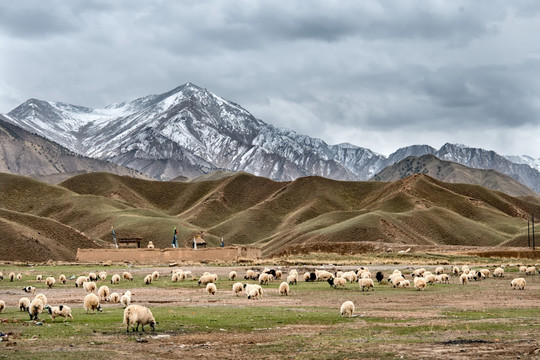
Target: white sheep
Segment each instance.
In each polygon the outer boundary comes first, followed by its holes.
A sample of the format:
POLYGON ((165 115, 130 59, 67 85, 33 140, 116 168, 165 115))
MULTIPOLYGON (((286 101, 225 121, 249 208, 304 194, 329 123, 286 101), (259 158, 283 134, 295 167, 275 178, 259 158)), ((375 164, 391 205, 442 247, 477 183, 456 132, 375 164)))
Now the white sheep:
POLYGON ((317 276, 317 281, 328 281, 328 279, 334 278, 334 275, 331 273, 325 270, 315 270, 315 272, 317 276))
POLYGON ((67 279, 66 275, 62 274, 61 274, 58 279, 58 281, 62 283, 62 284, 66 284, 67 280, 67 279))
POLYGON ((237 277, 237 272, 233 270, 234 271, 230 271, 229 276, 229 280, 234 281, 237 277))
POLYGON ((295 284, 295 286, 298 282, 298 275, 296 274, 292 274, 287 277, 287 282, 290 284, 295 284))
POLYGON ((276 274, 275 278, 276 280, 280 280, 282 277, 282 271, 280 270, 276 270, 276 274))
POLYGON ((444 274, 445 273, 435 276, 435 281, 438 283, 444 283, 449 284, 449 278, 448 274, 444 274))
POLYGON ((523 278, 516 278, 512 280, 510 286, 514 289, 524 290, 526 284, 526 280, 523 278))
POLYGON ((6 306, 4 301, 2 300, 0 300, 0 313, 2 313, 2 312, 5 308, 6 306))
POLYGON ((118 284, 120 281, 120 275, 118 274, 114 274, 111 278, 111 284, 118 284))
POLYGON ((47 305, 48 302, 46 296, 42 293, 38 293, 35 297, 35 299, 39 299, 42 302, 43 306, 47 305))
POLYGON ((366 278, 368 279, 363 278, 359 279, 358 278, 358 283, 363 292, 365 287, 366 288, 368 289, 368 292, 370 287, 374 292, 374 283, 372 279, 366 278))
POLYGON ((454 276, 458 276, 459 275, 461 271, 459 267, 455 266, 453 266, 452 271, 452 272, 454 276))
POLYGON ((3 280, 4 279, 3 272, 0 271, 0 280, 3 280))
MULTIPOLYGON (((357 274, 353 271, 347 271, 349 272, 344 272, 341 277, 352 283, 357 281, 358 279, 358 278, 357 274)), ((366 276, 369 277, 372 275, 368 272, 363 272, 361 276, 362 277, 366 276)))
POLYGON ((41 314, 44 308, 44 305, 42 301, 38 298, 34 298, 30 304, 28 310, 28 312, 30 316, 30 320, 38 320, 39 315, 41 314))
POLYGON ((88 280, 89 279, 85 276, 80 276, 76 279, 75 286, 78 287, 82 287, 84 282, 87 282, 88 280))
POLYGON ((127 272, 123 272, 123 276, 124 280, 129 281, 133 281, 133 277, 131 273, 126 271, 127 272))
POLYGON ((500 267, 497 267, 493 272, 493 277, 503 277, 504 275, 504 269, 500 267))
MULTIPOLYGON (((398 283, 404 280, 406 280, 401 276, 395 276, 391 278, 391 281, 394 288, 396 287, 398 283)), ((416 277, 415 278, 416 280, 416 277)))
POLYGON ((147 248, 152 249, 154 249, 154 245, 152 241, 149 241, 148 246, 147 244, 147 248))
POLYGON ((282 282, 279 287, 279 293, 282 295, 288 295, 290 290, 289 288, 289 284, 286 282, 282 282))
POLYGON ((266 273, 261 273, 259 277, 259 284, 263 285, 268 285, 271 277, 272 276, 266 273))
POLYGON ((187 279, 189 276, 190 280, 194 280, 194 275, 193 277, 192 271, 186 270, 188 271, 183 271, 183 279, 187 279))
POLYGON ((39 273, 36 277, 36 280, 40 282, 41 281, 43 280, 43 276, 40 274, 39 273))
POLYGON ((257 299, 262 298, 263 292, 263 290, 261 286, 256 284, 244 284, 244 290, 247 295, 248 299, 253 299, 253 300, 257 299))
POLYGON ((149 274, 145 276, 144 281, 145 284, 148 285, 152 283, 153 277, 151 274, 149 274))
POLYGON ((240 282, 238 282, 232 285, 232 291, 238 296, 242 293, 244 288, 242 283, 240 282))
POLYGON ((95 310, 99 311, 97 312, 102 312, 102 309, 100 303, 99 297, 93 293, 89 293, 89 294, 85 296, 83 306, 86 311, 87 314, 89 310, 92 310, 92 314, 95 314, 95 310))
POLYGON ((468 282, 468 274, 464 273, 463 272, 460 276, 460 282, 462 285, 466 285, 468 282))
POLYGON ((491 273, 489 269, 481 269, 480 272, 483 276, 485 278, 489 277, 491 273))
POLYGON ((214 275, 210 274, 204 274, 199 278, 198 285, 206 285, 209 283, 213 283, 215 282, 215 278, 214 275))
POLYGON ((524 273, 528 272, 527 271, 527 266, 520 266, 519 268, 519 272, 524 273))
POLYGON ((129 306, 131 302, 131 296, 125 293, 121 296, 120 301, 120 303, 125 307, 129 306))
POLYGON ((54 277, 47 277, 45 281, 48 288, 51 289, 54 284, 55 284, 56 280, 54 277))
POLYGON ((10 280, 10 282, 13 282, 15 278, 16 274, 14 272, 10 272, 8 276, 10 280))
POLYGON ((208 283, 206 287, 206 292, 210 295, 215 295, 217 291, 217 288, 215 284, 213 283, 208 283))
POLYGON ((107 277, 107 273, 103 271, 99 273, 99 278, 103 281, 105 281, 107 277))
POLYGON ((112 292, 107 300, 113 303, 118 303, 120 300, 120 295, 116 292, 113 293, 112 292))
POLYGON ((22 280, 22 274, 18 273, 16 277, 17 280, 20 281, 22 280))
POLYGON ((154 281, 158 280, 160 275, 158 271, 154 271, 151 276, 152 276, 152 281, 154 281))
POLYGON ((424 275, 422 274, 424 274, 426 270, 424 268, 421 268, 413 270, 412 274, 410 275, 413 277, 420 277, 424 275))
POLYGON ((437 267, 435 270, 436 275, 440 275, 444 273, 444 268, 442 267, 437 267))
POLYGON ((71 308, 67 306, 63 305, 57 306, 52 307, 46 304, 45 308, 48 312, 52 320, 52 322, 54 322, 56 317, 64 317, 64 322, 70 317, 73 321, 73 317, 71 313, 71 308))
POLYGON ((97 287, 96 283, 92 281, 88 281, 83 283, 83 287, 85 290, 85 291, 89 293, 92 292, 96 291, 97 287))
POLYGON ((528 267, 527 267, 526 271, 526 275, 535 275, 536 271, 536 267, 532 266, 528 267))
POLYGON ((397 285, 397 287, 402 288, 410 287, 411 285, 409 280, 404 280, 400 281, 397 285))
POLYGON ((36 290, 37 289, 33 286, 26 286, 28 287, 24 287, 22 290, 26 292, 26 293, 30 293, 35 294, 36 290))
POLYGON ((21 297, 19 301, 19 307, 20 311, 28 311, 30 305, 30 301, 29 298, 25 297, 21 297))
POLYGON ((97 294, 101 299, 106 300, 106 298, 108 298, 110 294, 110 290, 108 286, 103 285, 98 289, 97 294))
POLYGON ((414 287, 418 290, 424 290, 426 286, 426 280, 422 277, 415 277, 414 280, 414 287))
POLYGON ((88 279, 91 281, 96 281, 98 278, 97 274, 93 272, 90 272, 88 275, 88 279))
POLYGON ((353 302, 351 301, 345 301, 341 306, 340 312, 341 316, 346 317, 352 317, 355 310, 355 306, 353 302))
POLYGON ((126 331, 129 332, 130 325, 133 329, 133 331, 138 331, 139 326, 140 324, 143 332, 144 330, 144 326, 149 325, 154 332, 156 323, 155 319, 151 311, 146 307, 139 305, 130 305, 125 308, 124 313, 123 323, 127 325, 126 331), (134 326, 136 323, 136 327, 134 326))
POLYGON ((176 282, 180 281, 182 275, 181 274, 177 272, 173 272, 171 276, 171 280, 172 282, 176 282))
POLYGON ((435 283, 436 279, 435 275, 431 274, 424 275, 424 278, 427 284, 433 285, 435 283))
POLYGON ((303 280, 306 282, 310 281, 311 277, 311 276, 310 272, 305 272, 303 276, 303 280))
POLYGON ((345 289, 347 281, 345 278, 341 278, 337 277, 335 278, 330 278, 326 281, 333 287, 336 288, 339 286, 345 289))

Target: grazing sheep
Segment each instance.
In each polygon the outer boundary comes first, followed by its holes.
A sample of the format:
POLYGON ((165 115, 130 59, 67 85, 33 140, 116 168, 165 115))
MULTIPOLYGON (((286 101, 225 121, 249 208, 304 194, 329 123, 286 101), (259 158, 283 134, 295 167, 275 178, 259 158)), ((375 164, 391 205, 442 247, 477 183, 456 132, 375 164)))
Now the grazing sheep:
POLYGON ((75 286, 78 287, 82 287, 83 283, 88 281, 88 278, 85 276, 80 276, 76 279, 75 286))
POLYGON ((527 269, 527 266, 520 266, 519 268, 519 272, 524 273, 526 273, 527 269))
MULTIPOLYGON (((349 271, 342 274, 342 277, 348 281, 352 283, 357 281, 358 279, 358 278, 357 274, 353 271, 349 271)), ((366 276, 370 277, 372 275, 368 272, 363 272, 361 276, 362 277, 366 276)))
POLYGON ((270 280, 270 275, 266 273, 261 273, 259 277, 259 284, 263 285, 268 285, 270 280))
POLYGON ((491 273, 489 269, 481 269, 480 272, 483 276, 485 278, 489 277, 491 273))
POLYGON ((102 312, 102 310, 98 296, 93 293, 89 293, 89 294, 85 296, 83 306, 86 311, 87 314, 89 310, 92 310, 92 314, 95 314, 95 310, 99 311, 97 312, 102 312))
POLYGON ((129 281, 133 281, 133 277, 131 273, 129 272, 123 272, 123 276, 124 280, 129 281))
POLYGON ((345 301, 341 306, 340 312, 341 316, 346 317, 352 317, 355 310, 355 306, 353 302, 351 301, 345 301))
POLYGON ((5 308, 5 302, 2 300, 0 300, 0 313, 2 313, 2 312, 5 308))
POLYGON ((400 281, 397 285, 397 287, 402 288, 410 287, 411 285, 409 280, 404 280, 400 281))
POLYGON ((317 276, 317 281, 326 281, 331 278, 334 278, 334 275, 331 273, 325 270, 315 270, 315 272, 317 276))
POLYGON ((310 280, 310 274, 309 272, 305 272, 303 276, 303 280, 306 282, 309 282, 310 280))
POLYGON ((205 276, 204 274, 199 278, 198 285, 206 285, 209 283, 213 283, 215 282, 215 278, 214 275, 210 274, 206 274, 205 276))
POLYGON ((279 287, 279 291, 280 295, 286 295, 286 297, 289 293, 289 284, 286 282, 282 282, 279 287))
POLYGON ((171 280, 172 282, 176 282, 180 281, 181 277, 181 274, 177 272, 173 272, 171 276, 171 280))
POLYGON ((86 292, 92 292, 96 291, 97 287, 96 283, 92 281, 88 281, 83 283, 83 288, 84 288, 86 292))
POLYGON ((312 282, 317 281, 317 274, 314 272, 306 272, 304 275, 304 281, 308 282, 312 282))
POLYGON ((418 290, 424 290, 426 286, 426 280, 422 277, 415 277, 414 280, 414 287, 418 290))
POLYGON ((147 275, 146 275, 144 279, 144 283, 147 285, 150 285, 152 282, 153 278, 151 274, 147 275))
POLYGON ((152 274, 152 281, 154 281, 158 280, 160 275, 158 271, 154 271, 152 274))
POLYGON ((62 283, 62 284, 66 284, 67 280, 67 279, 66 275, 62 274, 61 274, 58 279, 58 281, 62 283))
POLYGON ((435 281, 438 283, 442 283, 449 284, 449 278, 448 274, 440 274, 435 277, 435 281))
POLYGON ((3 277, 3 272, 0 271, 0 280, 3 280, 4 276, 3 277))
POLYGON ((113 303, 118 303, 120 299, 120 295, 116 292, 113 293, 112 292, 107 300, 113 303))
POLYGON ((106 298, 108 298, 110 294, 110 290, 108 286, 102 285, 98 290, 97 294, 101 299, 106 300, 106 298))
POLYGON ((189 280, 194 280, 194 275, 193 277, 192 271, 188 271, 190 270, 186 271, 183 271, 183 278, 186 279, 187 279, 188 276, 191 279, 189 280))
MULTIPOLYGON (((396 277, 392 277, 391 282, 394 288, 396 287, 399 282, 405 280, 402 276, 394 276, 396 277)), ((416 280, 416 277, 415 278, 416 280)))
POLYGON ((248 280, 250 279, 254 280, 256 279, 256 275, 254 271, 250 269, 249 268, 246 272, 246 276, 245 274, 244 279, 248 280))
POLYGON ((156 323, 155 319, 151 311, 146 307, 139 305, 130 305, 124 309, 124 314, 123 323, 127 325, 126 330, 129 333, 130 324, 134 331, 138 331, 139 326, 140 324, 143 332, 144 330, 144 326, 149 325, 154 332, 156 323), (134 326, 136 323, 136 327, 134 326))
POLYGON ((19 305, 20 311, 28 311, 28 310, 30 306, 30 302, 29 298, 25 297, 21 297, 19 301, 19 305))
POLYGON ((347 280, 343 278, 339 278, 337 277, 335 278, 330 278, 326 281, 331 285, 329 286, 336 288, 339 286, 345 288, 347 280))
POLYGON ((292 269, 289 271, 289 275, 294 275, 298 276, 298 271, 296 269, 292 269))
POLYGON ((56 281, 54 277, 47 277, 45 282, 46 282, 47 287, 50 289, 51 289, 53 285, 54 285, 56 281))
POLYGON ((510 285, 513 289, 524 290, 526 284, 526 280, 523 278, 516 278, 512 280, 510 285))
POLYGON ((120 303, 125 307, 129 306, 131 301, 131 296, 126 294, 123 294, 120 299, 120 303))
POLYGON ((416 269, 412 272, 411 276, 414 277, 419 277, 423 276, 426 270, 423 268, 418 268, 420 269, 416 269))
POLYGON ((105 281, 107 277, 107 273, 103 271, 99 273, 99 278, 103 281, 105 281))
POLYGON ((217 288, 215 284, 213 283, 208 283, 206 287, 206 292, 210 295, 215 295, 217 291, 217 288))
POLYGON ((39 282, 43 280, 43 276, 40 274, 36 276, 36 280, 39 281, 39 282))
POLYGON ((500 267, 497 267, 493 272, 493 277, 503 277, 504 275, 504 269, 500 267))
POLYGON ((229 276, 229 280, 234 281, 237 277, 237 272, 235 271, 230 271, 229 276))
POLYGON ((458 276, 459 275, 461 271, 459 267, 455 266, 453 266, 452 271, 452 272, 454 276, 458 276))
POLYGON ((91 271, 88 275, 88 279, 91 281, 97 281, 98 277, 96 273, 92 272, 91 271))
POLYGON ((282 271, 280 270, 276 270, 275 279, 277 280, 281 280, 282 276, 282 271))
POLYGON ((48 312, 52 320, 52 322, 54 322, 56 317, 64 317, 64 322, 70 317, 73 321, 73 317, 71 313, 71 308, 67 306, 63 305, 52 307, 46 304, 45 308, 48 312))
POLYGON ((531 267, 527 267, 526 271, 526 275, 535 275, 536 269, 536 267, 532 266, 531 267))
POLYGON ((377 282, 381 283, 380 282, 384 279, 384 274, 380 271, 379 270, 376 274, 376 278, 377 282))
POLYGON ((35 297, 35 299, 38 299, 42 302, 43 306, 47 305, 48 302, 46 296, 44 294, 40 293, 38 293, 35 297))
POLYGON ((432 285, 435 283, 436 279, 435 275, 431 274, 428 274, 424 276, 424 278, 427 284, 432 285))
POLYGON ((154 245, 152 241, 149 241, 148 246, 147 244, 147 248, 152 249, 154 249, 154 245))
POLYGON ((8 278, 9 276, 10 282, 13 282, 15 278, 15 276, 16 276, 14 272, 10 272, 8 278))
POLYGON ((462 285, 466 285, 468 282, 468 275, 464 273, 463 272, 460 276, 460 282, 462 285))
POLYGON ((256 284, 244 284, 244 290, 247 295, 248 299, 253 299, 253 300, 257 299, 262 298, 263 292, 263 290, 261 286, 256 284))
POLYGON ((365 288, 367 288, 369 292, 369 288, 371 288, 373 292, 374 290, 374 283, 372 279, 368 279, 362 278, 358 280, 358 283, 363 292, 365 288))
POLYGON ((36 288, 32 286, 28 286, 21 289, 27 293, 30 293, 35 294, 36 290, 36 288))
POLYGON ((22 274, 18 273, 16 277, 17 281, 21 281, 22 279, 22 274))
POLYGON ((298 276, 293 274, 294 275, 289 275, 287 278, 287 282, 290 284, 295 284, 295 286, 298 282, 297 277, 298 279, 298 276))
POLYGON ((38 298, 34 298, 30 304, 28 309, 29 317, 30 315, 30 320, 38 320, 39 315, 41 314, 44 308, 44 305, 42 301, 38 298))
POLYGON ((439 275, 444 273, 444 268, 442 267, 437 267, 435 270, 436 275, 439 275))
POLYGON ((238 282, 232 285, 232 290, 238 297, 243 291, 244 287, 242 283, 240 282, 238 282))
POLYGON ((111 278, 111 284, 118 284, 120 281, 120 275, 118 274, 114 274, 111 278))

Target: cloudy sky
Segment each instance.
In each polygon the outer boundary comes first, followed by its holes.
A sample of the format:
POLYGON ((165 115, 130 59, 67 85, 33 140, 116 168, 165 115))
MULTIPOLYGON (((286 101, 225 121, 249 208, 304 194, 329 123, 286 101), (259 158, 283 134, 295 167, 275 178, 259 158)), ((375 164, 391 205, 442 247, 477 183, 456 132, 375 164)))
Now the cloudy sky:
POLYGON ((502 154, 529 155, 540 159, 540 1, 406 1, 335 1, 329 0, 311 1, 276 0, 192 1, 71 1, 21 0, 0 2, 0 112, 5 114, 29 98, 63 102, 91 107, 99 107, 169 90, 187 82, 192 82, 240 105, 265 122, 322 139, 331 144, 347 142, 387 155, 401 147, 414 144, 427 144, 438 148, 448 141, 493 150, 502 154))

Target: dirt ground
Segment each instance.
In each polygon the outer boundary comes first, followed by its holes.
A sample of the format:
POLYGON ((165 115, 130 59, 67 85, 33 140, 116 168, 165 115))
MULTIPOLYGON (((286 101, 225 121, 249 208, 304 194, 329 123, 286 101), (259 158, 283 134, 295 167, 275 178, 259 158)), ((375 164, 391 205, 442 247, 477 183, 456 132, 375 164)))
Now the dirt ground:
MULTIPOLYGON (((321 296, 308 292, 296 292, 292 284, 290 297, 279 296, 277 289, 268 289, 263 299, 258 301, 249 301, 243 296, 237 297, 228 289, 221 291, 214 297, 207 296, 202 288, 165 288, 155 289, 135 282, 125 286, 133 292, 134 303, 144 304, 152 308, 160 306, 205 307, 221 306, 240 307, 321 307, 336 308, 336 316, 339 316, 339 307, 345 298, 353 300, 356 306, 355 321, 338 325, 288 325, 244 333, 223 332, 198 334, 167 332, 146 333, 136 342, 127 342, 107 334, 96 334, 94 343, 99 343, 100 351, 114 351, 120 358, 145 359, 152 357, 156 359, 185 358, 208 359, 237 359, 243 357, 271 359, 294 358, 326 358, 333 353, 326 348, 323 357, 318 353, 315 344, 318 336, 330 337, 349 331, 358 331, 357 345, 350 347, 358 350, 357 356, 351 355, 347 358, 378 358, 379 354, 392 353, 395 358, 420 359, 540 359, 539 318, 534 329, 519 329, 520 338, 501 341, 496 338, 481 341, 469 337, 467 327, 442 337, 433 334, 434 341, 412 342, 387 342, 378 338, 370 342, 367 333, 371 324, 362 319, 366 317, 388 318, 390 323, 398 324, 402 321, 411 321, 410 326, 428 325, 434 327, 443 326, 452 320, 440 315, 441 311, 459 309, 469 311, 489 309, 519 309, 540 308, 540 275, 527 277, 528 287, 523 291, 512 290, 509 286, 511 279, 523 275, 514 272, 501 279, 490 278, 484 281, 467 285, 466 294, 459 290, 439 292, 428 290, 421 292, 410 289, 394 289, 400 296, 395 296, 387 291, 378 291, 363 293, 357 291, 339 290, 329 296, 321 296), (258 356, 256 349, 283 343, 284 339, 300 334, 308 340, 304 350, 294 349, 286 353, 261 352, 258 356)), ((43 291, 51 304, 61 303, 74 307, 81 307, 81 289, 70 287, 43 291)), ((220 279, 227 279, 230 270, 236 270, 241 278, 245 273, 246 267, 197 267, 183 267, 198 276, 206 271, 217 273, 220 279)), ((0 297, 10 306, 17 304, 23 293, 10 289, 3 289, 0 283, 0 297)), ((163 277, 169 277, 172 268, 135 268, 131 271, 136 278, 140 278, 154 270, 159 270, 163 277)), ((371 273, 381 270, 388 275, 394 267, 384 266, 372 266, 371 273)), ((412 269, 406 266, 397 266, 407 274, 412 269)), ((86 348, 78 346, 76 350, 93 350, 92 344, 86 348)), ((121 308, 120 304, 107 304, 104 306, 121 308)), ((450 283, 457 284, 459 280, 452 278, 450 283)), ((32 346, 39 350, 39 345, 36 341, 32 346)), ((346 270, 355 268, 350 266, 340 268, 346 270)), ((297 267, 301 275, 305 269, 297 267)), ((70 351, 60 348, 55 351, 70 351)), ((342 357, 336 351, 336 358, 342 357)), ((282 268, 285 273, 290 268, 282 268)))

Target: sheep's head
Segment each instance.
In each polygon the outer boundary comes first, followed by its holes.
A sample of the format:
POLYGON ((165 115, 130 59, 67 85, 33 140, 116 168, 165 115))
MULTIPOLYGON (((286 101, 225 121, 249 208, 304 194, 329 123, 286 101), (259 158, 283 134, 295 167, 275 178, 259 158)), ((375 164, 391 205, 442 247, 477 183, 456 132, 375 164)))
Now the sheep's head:
POLYGON ((98 305, 97 310, 99 311, 97 312, 102 312, 103 310, 101 306, 102 305, 98 305))
POLYGON ((45 305, 45 306, 44 308, 49 312, 47 313, 52 314, 52 310, 50 306, 49 305, 45 305))
POLYGON ((155 325, 158 324, 154 321, 151 321, 149 325, 150 325, 152 331, 155 331, 155 325))

